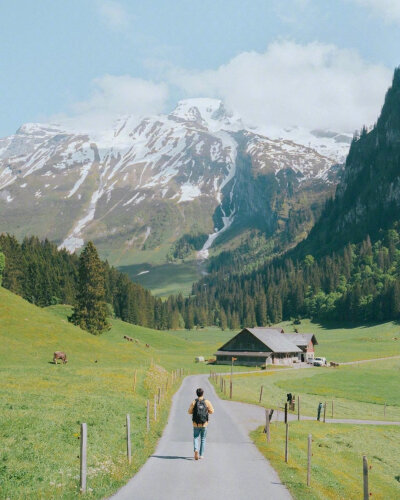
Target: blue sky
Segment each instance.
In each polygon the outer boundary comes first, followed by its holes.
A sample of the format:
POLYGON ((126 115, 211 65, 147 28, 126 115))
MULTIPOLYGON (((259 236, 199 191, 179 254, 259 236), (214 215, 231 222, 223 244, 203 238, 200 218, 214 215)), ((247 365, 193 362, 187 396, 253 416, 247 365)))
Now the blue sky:
POLYGON ((378 112, 393 68, 400 64, 400 3, 396 0, 256 0, 149 1, 97 0, 3 0, 0 5, 0 136, 11 134, 24 122, 72 118, 84 121, 89 116, 109 118, 123 112, 143 114, 169 110, 179 98, 202 95, 221 98, 251 121, 258 124, 269 120, 278 126, 294 123, 306 126, 346 127, 349 115, 348 129, 360 122, 371 121, 378 112), (275 102, 287 104, 278 108, 275 102), (343 109, 337 110, 340 101, 343 109), (307 90, 304 94, 302 80, 307 90), (333 98, 334 106, 328 107, 333 98))

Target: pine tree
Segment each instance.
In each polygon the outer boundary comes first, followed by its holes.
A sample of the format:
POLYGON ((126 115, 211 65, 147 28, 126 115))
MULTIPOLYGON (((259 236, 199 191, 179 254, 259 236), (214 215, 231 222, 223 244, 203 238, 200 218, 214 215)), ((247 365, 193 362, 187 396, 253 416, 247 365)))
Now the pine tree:
POLYGON ((0 251, 0 287, 2 283, 3 272, 5 267, 5 258, 4 254, 0 251))
POLYGON ((68 319, 73 323, 85 330, 93 334, 100 334, 110 328, 107 318, 107 310, 105 300, 105 287, 104 268, 93 243, 89 242, 82 252, 79 261, 78 291, 75 305, 72 316, 68 319))
POLYGON ((228 325, 227 321, 227 317, 223 308, 222 310, 221 308, 220 313, 220 327, 222 331, 226 330, 228 325))
POLYGON ((257 299, 256 314, 257 326, 265 326, 267 323, 267 308, 266 304, 267 300, 264 291, 261 291, 258 296, 257 299))

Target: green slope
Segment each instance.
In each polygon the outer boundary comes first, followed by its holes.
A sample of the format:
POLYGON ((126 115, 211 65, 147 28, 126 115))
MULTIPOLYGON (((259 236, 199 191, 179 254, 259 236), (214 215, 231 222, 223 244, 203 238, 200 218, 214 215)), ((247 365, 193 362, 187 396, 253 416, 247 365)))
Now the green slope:
POLYGON ((0 287, 0 433, 0 498, 74 498, 78 496, 79 452, 78 432, 81 421, 88 423, 88 486, 92 489, 90 498, 105 498, 128 480, 151 453, 166 421, 172 390, 164 402, 158 422, 152 424, 150 434, 145 433, 145 408, 147 399, 153 400, 155 391, 166 379, 167 374, 160 365, 170 371, 178 367, 184 367, 199 371, 208 371, 208 366, 194 363, 194 356, 200 354, 210 355, 214 352, 219 340, 203 342, 185 340, 179 336, 135 326, 114 320, 111 331, 97 338, 68 323, 66 316, 68 309, 62 305, 42 310, 0 287), (125 458, 125 413, 131 413, 133 462, 129 467, 125 458), (69 360, 67 364, 55 366, 51 361, 54 350, 65 350, 69 360), (137 391, 133 394, 133 374, 136 369, 138 376, 137 391), (139 339, 139 344, 123 340, 124 335, 139 339))

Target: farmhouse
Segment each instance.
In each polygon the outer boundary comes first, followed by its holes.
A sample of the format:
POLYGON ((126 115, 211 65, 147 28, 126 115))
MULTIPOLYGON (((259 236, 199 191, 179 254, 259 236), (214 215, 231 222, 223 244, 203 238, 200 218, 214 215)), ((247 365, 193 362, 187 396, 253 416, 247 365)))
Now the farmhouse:
POLYGON ((314 334, 304 333, 285 333, 285 337, 287 338, 299 348, 300 348, 302 352, 299 356, 299 360, 304 362, 308 359, 313 359, 315 351, 314 346, 319 344, 318 343, 314 334))
POLYGON ((289 365, 298 361, 304 361, 307 356, 313 357, 314 353, 314 346, 317 342, 314 334, 285 334, 282 329, 266 328, 245 328, 221 347, 215 354, 217 364, 230 364, 233 357, 237 358, 236 364, 251 366, 270 364, 285 364, 289 365))

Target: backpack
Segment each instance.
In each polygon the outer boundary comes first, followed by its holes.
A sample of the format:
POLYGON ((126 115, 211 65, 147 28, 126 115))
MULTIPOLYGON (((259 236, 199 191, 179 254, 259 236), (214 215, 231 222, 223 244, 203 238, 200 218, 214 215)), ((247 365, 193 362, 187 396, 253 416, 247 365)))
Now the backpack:
POLYGON ((203 424, 207 422, 208 420, 208 408, 206 404, 206 400, 204 399, 196 399, 195 402, 193 409, 193 414, 192 419, 194 423, 199 424, 203 424))

